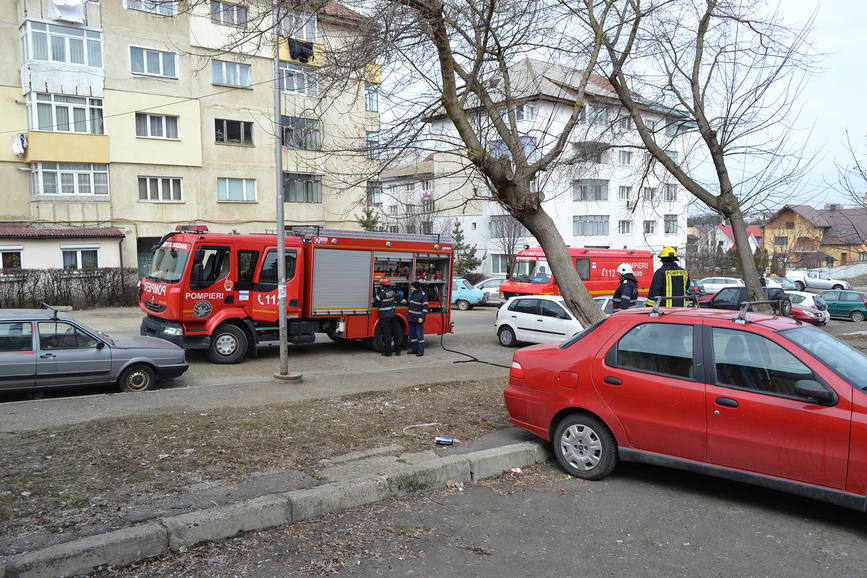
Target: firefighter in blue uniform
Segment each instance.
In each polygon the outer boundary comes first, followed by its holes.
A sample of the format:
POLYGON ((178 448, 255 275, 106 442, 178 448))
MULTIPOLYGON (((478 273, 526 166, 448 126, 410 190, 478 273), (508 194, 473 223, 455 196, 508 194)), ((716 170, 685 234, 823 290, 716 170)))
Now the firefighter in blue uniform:
POLYGON ((627 309, 636 303, 638 296, 638 284, 630 264, 623 262, 616 268, 620 279, 619 284, 614 294, 612 306, 614 308, 627 309))
POLYGON ((396 339, 394 333, 396 326, 397 316, 395 308, 396 296, 394 291, 388 278, 383 278, 375 294, 376 302, 378 309, 380 324, 379 322, 380 331, 384 341, 382 355, 389 356, 393 354, 397 356, 401 356, 400 343, 399 338, 396 339))
POLYGON ((419 281, 415 281, 411 284, 412 290, 408 303, 408 316, 410 348, 413 353, 420 357, 424 355, 424 324, 425 318, 428 312, 428 299, 426 293, 421 289, 421 285, 419 281))
POLYGON ((652 307, 657 300, 662 300, 658 305, 667 307, 678 306, 685 306, 686 296, 688 292, 689 280, 688 272, 676 263, 677 257, 676 250, 672 247, 664 247, 659 256, 663 264, 654 274, 651 283, 646 304, 652 307))

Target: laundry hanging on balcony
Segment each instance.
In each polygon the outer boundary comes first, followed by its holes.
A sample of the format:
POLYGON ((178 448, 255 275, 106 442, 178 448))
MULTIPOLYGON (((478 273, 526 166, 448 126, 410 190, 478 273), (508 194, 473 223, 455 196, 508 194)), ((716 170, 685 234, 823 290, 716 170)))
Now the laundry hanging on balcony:
POLYGON ((292 59, 297 60, 302 63, 306 63, 310 61, 314 60, 314 54, 313 43, 297 40, 293 38, 289 38, 288 40, 290 56, 292 59))
POLYGON ((27 145, 27 141, 25 133, 18 133, 13 136, 12 143, 12 151, 18 158, 22 158, 24 156, 27 145))
POLYGON ((47 17, 54 20, 60 20, 69 22, 80 23, 85 23, 84 4, 84 0, 48 0, 46 10, 47 17))

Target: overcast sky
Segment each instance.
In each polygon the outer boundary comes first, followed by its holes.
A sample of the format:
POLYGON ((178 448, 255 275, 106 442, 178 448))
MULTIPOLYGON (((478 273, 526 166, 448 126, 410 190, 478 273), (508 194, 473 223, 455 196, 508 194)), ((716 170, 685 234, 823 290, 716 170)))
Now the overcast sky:
POLYGON ((846 130, 863 162, 867 161, 867 39, 867 4, 862 0, 786 0, 781 3, 784 19, 794 22, 804 23, 815 8, 819 6, 813 36, 815 49, 827 54, 822 63, 823 72, 810 79, 802 98, 803 108, 798 125, 814 128, 809 140, 813 150, 820 151, 815 166, 805 178, 800 200, 818 208, 827 203, 836 202, 851 206, 854 202, 845 194, 828 188, 835 187, 838 173, 834 163, 851 165, 852 161, 846 145, 846 130))

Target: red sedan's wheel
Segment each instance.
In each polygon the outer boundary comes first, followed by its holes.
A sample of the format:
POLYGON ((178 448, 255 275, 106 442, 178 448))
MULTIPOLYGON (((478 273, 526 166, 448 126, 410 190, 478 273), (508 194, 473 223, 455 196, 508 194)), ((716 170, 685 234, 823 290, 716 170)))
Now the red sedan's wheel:
POLYGON ((554 452, 560 465, 571 475, 585 480, 599 480, 608 475, 617 463, 617 446, 613 436, 605 425, 595 417, 583 414, 573 414, 563 418, 556 428, 552 441, 554 452))

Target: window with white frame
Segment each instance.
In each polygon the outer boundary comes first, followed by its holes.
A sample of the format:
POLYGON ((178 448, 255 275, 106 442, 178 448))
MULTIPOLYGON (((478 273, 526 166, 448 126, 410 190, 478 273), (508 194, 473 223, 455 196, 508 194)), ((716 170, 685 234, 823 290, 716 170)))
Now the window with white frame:
POLYGON ((322 204, 322 176, 317 174, 295 173, 283 173, 283 192, 284 202, 297 203, 307 203, 322 204))
POLYGON ((25 42, 25 48, 29 59, 54 62, 98 68, 103 68, 102 45, 102 32, 86 29, 28 21, 26 24, 29 41, 29 45, 25 42))
POLYGON ((6 274, 23 269, 22 268, 22 256, 23 246, 19 245, 15 246, 6 246, 0 247, 0 274, 6 274))
POLYGON ((210 5, 211 17, 211 21, 216 24, 240 27, 246 26, 247 20, 247 8, 241 5, 211 0, 210 5))
POLYGON ((665 214, 664 217, 664 234, 676 234, 678 231, 678 216, 674 214, 665 214))
POLYGON ((126 0, 126 8, 133 10, 137 10, 165 16, 175 16, 177 13, 177 5, 179 0, 126 0))
POLYGON ((622 131, 626 131, 631 130, 633 126, 633 122, 631 116, 623 116, 619 118, 618 125, 622 131))
POLYGON ((150 49, 134 46, 130 46, 130 68, 132 73, 152 76, 156 76, 175 79, 178 78, 177 69, 177 54, 172 52, 150 49))
POLYGON ((217 178, 217 185, 218 201, 225 202, 256 202, 256 183, 255 179, 239 178, 217 178))
POLYGON ((380 155, 379 140, 380 133, 377 131, 367 131, 365 138, 365 156, 369 159, 378 159, 380 155))
POLYGON ((515 110, 516 116, 516 120, 522 121, 525 120, 530 121, 536 119, 537 113, 536 104, 526 103, 517 106, 515 110))
POLYGON ((367 205, 373 207, 382 207, 382 184, 378 181, 367 181, 367 185, 366 189, 367 193, 367 205))
POLYGON ((669 150, 665 150, 664 152, 670 159, 676 163, 678 162, 678 157, 679 159, 678 153, 677 151, 669 150))
POLYGON ((160 115, 141 113, 136 113, 136 137, 170 139, 176 140, 179 138, 178 133, 178 117, 174 116, 160 115))
POLYGON ((307 150, 321 150, 321 122, 317 119, 284 116, 280 118, 283 129, 283 145, 291 148, 307 150))
POLYGON ((398 213, 398 206, 396 205, 390 205, 388 206, 389 214, 392 215, 397 215, 398 213))
POLYGON ((618 220, 618 234, 624 235, 631 234, 632 230, 632 220, 618 220))
POLYGON ((283 92, 313 96, 318 96, 318 82, 317 73, 314 67, 298 65, 283 61, 279 61, 280 83, 280 87, 283 92))
POLYGON ((573 216, 573 236, 607 236, 609 233, 609 215, 585 215, 583 216, 573 216))
POLYGON ((431 213, 435 212, 435 203, 434 199, 424 199, 421 204, 421 209, 423 213, 431 213))
POLYGON ((620 150, 619 153, 619 163, 622 165, 632 165, 632 159, 633 155, 632 151, 620 150))
POLYGON ((68 96, 44 93, 37 93, 35 105, 35 119, 31 108, 31 124, 41 131, 68 132, 95 134, 104 134, 103 117, 103 99, 68 96))
POLYGON ((97 196, 109 195, 108 164, 39 162, 31 173, 33 194, 40 195, 97 196))
POLYGON ((592 105, 589 119, 591 124, 596 125, 600 125, 608 123, 608 109, 603 106, 599 105, 592 105))
POLYGON ((420 225, 420 233, 430 235, 428 234, 433 234, 433 221, 422 221, 420 225))
POLYGON ((620 186, 618 196, 619 200, 624 200, 628 201, 631 200, 632 194, 632 186, 620 186))
POLYGON ((581 179, 573 182, 573 201, 608 201, 608 187, 609 181, 605 180, 591 179, 581 179))
POLYGON ((509 274, 509 255, 503 254, 491 254, 491 274, 509 274))
POLYGON ((250 146, 254 146, 253 137, 253 123, 250 121, 240 121, 224 119, 215 119, 215 142, 222 144, 234 144, 250 146))
POLYGON ((655 200, 655 188, 651 187, 642 187, 642 196, 644 201, 649 201, 651 202, 655 200))
POLYGON ((63 269, 72 270, 77 270, 91 268, 98 268, 98 261, 99 245, 68 246, 61 245, 61 261, 63 269))
POLYGON ((664 184, 664 200, 667 201, 672 202, 677 200, 677 186, 674 184, 664 184))
POLYGON ((308 42, 316 42, 317 34, 317 17, 315 13, 297 12, 290 12, 284 16, 281 25, 281 35, 287 37, 308 42))
POLYGON ((655 220, 645 220, 643 223, 644 234, 648 235, 655 234, 656 222, 655 220))
POLYGON ((216 84, 240 87, 251 87, 251 65, 214 59, 212 62, 212 83, 216 84))
POLYGON ((138 181, 139 201, 169 202, 178 202, 183 201, 182 190, 182 179, 174 177, 157 177, 139 176, 138 181))
POLYGON ((378 112, 378 105, 379 85, 375 83, 365 82, 365 110, 371 112, 378 112))
POLYGON ((644 123, 647 128, 652 131, 655 131, 658 121, 657 119, 649 117, 642 118, 644 123))

